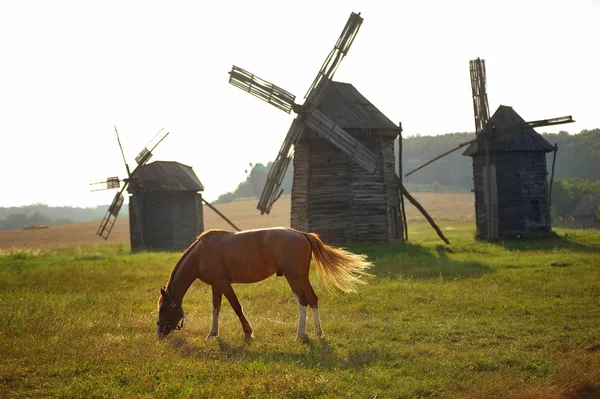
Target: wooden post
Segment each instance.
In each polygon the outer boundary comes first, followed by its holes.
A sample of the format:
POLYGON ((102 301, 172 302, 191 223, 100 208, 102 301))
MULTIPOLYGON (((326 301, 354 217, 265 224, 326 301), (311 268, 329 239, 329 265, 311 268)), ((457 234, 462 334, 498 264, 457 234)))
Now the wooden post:
POLYGON ((430 216, 425 210, 408 192, 402 184, 401 186, 402 194, 421 212, 431 225, 434 229, 438 235, 446 244, 450 245, 450 241, 444 236, 442 232, 430 216))
MULTIPOLYGON (((402 132, 403 131, 401 122, 399 122, 399 138, 398 167, 398 182, 400 187, 404 186, 403 185, 403 181, 402 174, 403 170, 402 165, 403 141, 402 132)), ((403 234, 403 241, 408 241, 408 235, 406 215, 405 209, 404 196, 402 190, 400 190, 400 200, 401 214, 403 234)))
POLYGON ((557 143, 555 143, 554 149, 554 153, 552 166, 550 183, 549 187, 548 196, 548 207, 551 214, 551 205, 552 191, 553 181, 555 169, 555 164, 558 147, 557 143))

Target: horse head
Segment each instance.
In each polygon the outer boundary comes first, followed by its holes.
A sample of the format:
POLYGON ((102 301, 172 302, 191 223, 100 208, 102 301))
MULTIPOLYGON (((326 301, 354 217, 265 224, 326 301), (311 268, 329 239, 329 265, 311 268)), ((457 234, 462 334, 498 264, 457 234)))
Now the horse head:
POLYGON ((157 335, 160 339, 165 337, 174 330, 180 330, 183 326, 185 318, 183 310, 180 303, 178 304, 176 300, 168 295, 164 288, 160 290, 161 295, 158 301, 157 335))

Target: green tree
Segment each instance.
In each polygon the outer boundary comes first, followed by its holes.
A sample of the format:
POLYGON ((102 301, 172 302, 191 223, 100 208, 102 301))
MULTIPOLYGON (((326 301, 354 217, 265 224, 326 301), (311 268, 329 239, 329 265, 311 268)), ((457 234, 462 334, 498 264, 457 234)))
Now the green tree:
POLYGON ((600 180, 593 182, 586 180, 575 178, 570 178, 566 179, 555 179, 552 190, 552 205, 551 212, 554 219, 567 216, 587 194, 600 195, 600 180))

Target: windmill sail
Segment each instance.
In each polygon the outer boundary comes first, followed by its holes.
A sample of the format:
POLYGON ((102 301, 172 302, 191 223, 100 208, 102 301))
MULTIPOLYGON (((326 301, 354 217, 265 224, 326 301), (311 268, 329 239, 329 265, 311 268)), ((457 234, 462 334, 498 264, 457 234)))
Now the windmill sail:
POLYGON ((358 12, 358 14, 352 12, 338 40, 322 65, 321 69, 306 93, 305 98, 308 98, 313 89, 315 89, 323 79, 330 80, 332 79, 344 56, 346 56, 354 40, 363 21, 363 19, 358 12))
POLYGON ((303 127, 300 118, 296 118, 292 123, 277 156, 270 169, 257 207, 261 212, 261 214, 269 214, 274 202, 276 201, 281 193, 279 189, 282 183, 284 176, 292 157, 292 146, 299 138, 303 131, 303 127))
POLYGON ((111 232, 119 212, 123 204, 124 200, 122 193, 126 186, 126 184, 115 196, 104 217, 97 232, 97 235, 107 240, 107 239, 111 232))
POLYGON ((371 173, 375 173, 379 165, 379 161, 377 157, 357 140, 351 136, 322 113, 315 108, 305 120, 306 125, 343 152, 352 160, 371 173))
POLYGON ((98 181, 94 181, 90 183, 90 185, 95 187, 97 187, 90 190, 92 191, 100 191, 118 188, 120 187, 120 179, 116 176, 112 177, 109 177, 105 179, 98 181))
POLYGON ((489 107, 486 88, 486 79, 485 60, 479 59, 469 61, 470 67, 470 72, 472 92, 472 96, 474 111, 474 116, 476 128, 476 134, 478 135, 482 133, 486 127, 490 117, 489 107))
POLYGON ((293 107, 295 99, 294 95, 279 87, 243 69, 233 65, 232 70, 228 73, 230 74, 229 83, 238 88, 251 94, 285 112, 289 114, 293 107))

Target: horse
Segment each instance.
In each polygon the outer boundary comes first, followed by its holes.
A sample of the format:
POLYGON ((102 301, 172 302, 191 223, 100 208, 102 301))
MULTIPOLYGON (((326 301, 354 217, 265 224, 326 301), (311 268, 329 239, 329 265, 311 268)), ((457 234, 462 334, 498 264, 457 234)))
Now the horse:
POLYGON ((185 250, 173 268, 166 284, 160 291, 157 307, 158 314, 156 331, 158 338, 164 338, 173 331, 182 329, 185 318, 182 303, 184 296, 193 282, 198 279, 212 287, 212 323, 207 339, 219 336, 218 320, 221 309, 222 295, 226 297, 241 323, 247 341, 254 339, 254 330, 247 319, 232 287, 233 283, 257 283, 275 274, 284 276, 296 298, 299 310, 297 339, 306 338, 307 305, 312 309, 315 333, 320 339, 324 336, 320 318, 317 296, 309 281, 309 271, 312 258, 318 275, 327 289, 336 288, 347 293, 356 291, 357 284, 365 284, 363 277, 371 275, 366 271, 373 266, 365 255, 355 254, 343 248, 326 245, 317 234, 282 227, 235 232, 213 229, 204 232, 185 250))

